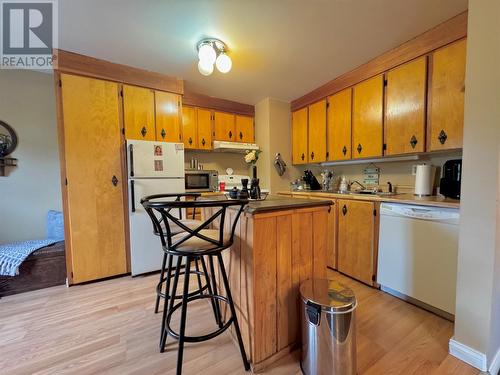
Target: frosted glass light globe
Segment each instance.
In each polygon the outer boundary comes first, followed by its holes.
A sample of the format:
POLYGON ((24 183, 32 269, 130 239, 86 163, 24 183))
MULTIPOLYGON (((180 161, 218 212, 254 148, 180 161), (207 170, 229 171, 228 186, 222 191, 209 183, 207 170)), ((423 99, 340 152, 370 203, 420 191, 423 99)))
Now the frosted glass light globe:
POLYGON ((216 61, 216 66, 218 70, 222 73, 227 73, 231 70, 232 66, 232 61, 230 57, 222 51, 217 58, 216 61))
POLYGON ((205 76, 207 76, 211 75, 214 69, 214 67, 213 63, 207 63, 202 60, 199 60, 198 65, 198 69, 201 74, 205 76))
POLYGON ((200 46, 198 53, 199 60, 202 61, 208 65, 210 62, 210 64, 214 64, 216 60, 216 52, 212 46, 212 45, 207 43, 200 46))

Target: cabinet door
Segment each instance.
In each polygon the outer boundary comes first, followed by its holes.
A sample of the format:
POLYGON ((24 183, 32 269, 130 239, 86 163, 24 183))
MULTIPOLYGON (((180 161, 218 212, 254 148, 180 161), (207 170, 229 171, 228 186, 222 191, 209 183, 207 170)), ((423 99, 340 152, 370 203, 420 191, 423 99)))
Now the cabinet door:
POLYGON ((464 104, 465 80, 466 41, 465 39, 435 51, 431 58, 431 65, 429 103, 429 151, 461 148, 463 140, 464 104))
POLYGON ((308 161, 307 151, 308 142, 307 140, 308 136, 308 108, 306 107, 292 113, 292 164, 306 164, 308 161))
POLYGON ((426 91, 427 67, 427 58, 424 56, 391 70, 387 74, 385 128, 386 155, 393 155, 420 152, 424 152, 425 148, 425 125, 426 113, 425 109, 426 91))
POLYGON ((175 142, 182 142, 181 129, 181 99, 180 95, 160 91, 156 91, 155 94, 156 122, 156 141, 175 142))
POLYGON ((184 106, 182 108, 182 122, 183 142, 186 149, 195 149, 198 147, 197 142, 197 120, 196 107, 184 106))
POLYGON ((361 201, 347 200, 338 200, 338 264, 339 271, 363 282, 372 285, 374 272, 374 242, 375 229, 374 203, 361 201))
POLYGON ((249 116, 236 115, 236 140, 239 142, 250 143, 254 143, 254 118, 249 116))
POLYGON ((352 151, 353 158, 361 158, 382 156, 383 140, 383 76, 379 75, 354 86, 353 93, 353 113, 352 134, 353 138, 352 151))
POLYGON ((212 114, 210 110, 205 109, 197 108, 197 147, 200 149, 204 149, 208 150, 212 149, 212 114))
MULTIPOLYGON (((327 247, 326 262, 328 267, 333 269, 337 269, 337 212, 337 201, 334 199, 330 199, 332 200, 332 204, 328 212, 328 217, 327 230, 328 234, 327 239, 327 247)), ((318 200, 323 200, 326 198, 319 198, 309 197, 309 199, 318 200)), ((304 198, 303 196, 299 196, 296 198, 304 198)))
POLYGON ((146 140, 154 141, 156 139, 155 122, 155 114, 154 91, 149 89, 139 87, 124 85, 123 88, 124 118, 125 134, 127 139, 146 140))
POLYGON ((79 283, 127 273, 125 234, 125 217, 122 168, 122 145, 118 88, 116 83, 69 75, 61 74, 62 86, 61 93, 64 134, 63 136, 65 171, 67 181, 66 192, 65 217, 66 233, 70 235, 66 240, 71 258, 72 283, 79 283))
POLYGON ((326 100, 322 100, 309 106, 308 113, 308 159, 309 163, 315 163, 324 162, 326 159, 326 100))
POLYGON ((329 160, 346 160, 351 158, 351 125, 352 103, 352 89, 348 88, 333 95, 328 98, 329 106, 328 104, 327 118, 328 150, 329 160))
POLYGON ((236 141, 235 126, 235 115, 227 113, 215 111, 214 114, 214 122, 215 136, 215 140, 224 141, 236 141))

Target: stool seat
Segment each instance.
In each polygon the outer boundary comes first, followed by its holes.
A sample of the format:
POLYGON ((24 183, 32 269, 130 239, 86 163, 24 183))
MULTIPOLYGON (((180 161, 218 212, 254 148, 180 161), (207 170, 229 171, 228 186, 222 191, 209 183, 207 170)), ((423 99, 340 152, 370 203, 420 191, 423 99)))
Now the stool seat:
MULTIPOLYGON (((181 252, 203 251, 208 250, 220 248, 220 245, 212 243, 201 238, 193 236, 180 244, 176 247, 176 251, 181 252)), ((198 232, 200 235, 213 239, 211 240, 219 241, 220 237, 220 231, 216 229, 204 229, 198 232)), ((231 235, 224 232, 223 239, 223 246, 228 247, 232 244, 231 235)), ((186 233, 178 233, 172 237, 172 243, 176 243, 178 241, 186 237, 186 233)))

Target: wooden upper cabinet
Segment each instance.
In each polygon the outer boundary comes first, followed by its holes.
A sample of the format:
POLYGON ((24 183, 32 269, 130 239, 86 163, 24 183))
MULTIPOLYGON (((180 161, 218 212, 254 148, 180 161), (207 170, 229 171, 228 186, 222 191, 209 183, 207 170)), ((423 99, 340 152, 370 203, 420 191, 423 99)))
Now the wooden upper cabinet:
POLYGON ((175 142, 182 142, 181 127, 181 96, 179 95, 165 92, 155 91, 155 98, 156 120, 156 141, 175 142))
POLYGON ((431 57, 429 91, 429 97, 428 102, 429 104, 428 151, 462 148, 463 136, 464 108, 465 76, 466 52, 466 40, 465 39, 442 48, 434 52, 431 57))
POLYGON ((387 73, 386 100, 385 123, 385 131, 386 155, 393 155, 409 153, 421 152, 425 151, 426 91, 427 69, 427 58, 424 56, 395 68, 387 73))
POLYGON ((123 85, 124 126, 125 128, 125 135, 127 139, 146 140, 154 141, 156 139, 155 120, 155 103, 154 90, 133 86, 123 85))
POLYGON ((200 149, 204 149, 208 150, 212 149, 212 113, 210 110, 199 108, 196 109, 197 115, 197 147, 200 149))
POLYGON ((126 177, 122 175, 122 140, 120 118, 119 90, 116 83, 90 78, 61 74, 61 99, 63 136, 63 167, 66 180, 64 205, 66 233, 66 245, 68 252, 68 275, 70 283, 79 283, 127 273, 125 229, 125 206, 123 190, 126 177))
POLYGON ((352 154, 353 158, 377 157, 382 155, 383 143, 383 76, 379 75, 355 85, 353 91, 352 140, 352 154))
POLYGON ((196 109, 197 108, 183 105, 182 110, 182 122, 183 142, 186 149, 195 149, 198 147, 197 142, 197 116, 196 109))
POLYGON ((308 148, 308 109, 309 108, 305 107, 296 111, 292 112, 292 164, 306 164, 308 161, 308 148))
POLYGON ((236 141, 235 116, 236 115, 228 113, 216 111, 214 113, 214 122, 215 140, 224 141, 236 141))
POLYGON ((337 200, 338 216, 338 240, 337 244, 338 262, 338 270, 350 276, 367 284, 372 285, 374 272, 375 226, 375 218, 374 214, 375 206, 374 202, 368 202, 352 200, 337 200))
POLYGON ((308 159, 309 163, 317 163, 326 161, 326 120, 327 110, 326 100, 322 100, 309 106, 308 113, 308 159))
POLYGON ((328 156, 329 154, 328 160, 346 160, 351 158, 351 135, 352 101, 352 89, 348 88, 333 95, 328 98, 327 122, 328 156))
POLYGON ((254 118, 249 116, 237 115, 235 116, 236 126, 236 141, 246 143, 254 143, 254 118))

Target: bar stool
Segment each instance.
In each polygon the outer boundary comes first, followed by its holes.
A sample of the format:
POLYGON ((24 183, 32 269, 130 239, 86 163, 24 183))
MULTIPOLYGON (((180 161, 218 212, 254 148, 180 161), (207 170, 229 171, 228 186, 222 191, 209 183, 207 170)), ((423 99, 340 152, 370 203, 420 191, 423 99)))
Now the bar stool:
MULTIPOLYGON (((167 295, 176 296, 180 273, 181 260, 186 259, 181 302, 175 303, 175 298, 165 298, 165 303, 160 346, 160 351, 164 350, 167 334, 179 341, 177 369, 177 375, 181 375, 184 346, 185 342, 200 342, 212 339, 223 333, 233 324, 242 358, 245 370, 249 371, 250 367, 245 351, 230 288, 227 274, 222 257, 222 252, 232 246, 236 225, 243 210, 248 201, 244 200, 184 201, 150 201, 144 201, 143 205, 153 222, 153 226, 159 231, 163 249, 167 255, 167 275, 173 267, 173 256, 177 257, 177 262, 171 286, 170 278, 166 277, 166 285, 167 295), (187 303, 200 299, 210 299, 213 307, 219 328, 211 333, 200 336, 186 336, 186 331, 187 303), (199 293, 194 295, 189 293, 190 265, 198 258, 208 257, 211 270, 211 277, 207 285, 208 294, 199 293), (178 208, 182 209, 193 208, 203 208, 212 210, 212 216, 195 228, 191 228, 172 215, 171 210, 178 208), (218 294, 215 274, 214 259, 218 263, 226 296, 218 294), (175 332, 170 325, 173 313, 181 308, 180 327, 179 332, 175 332), (228 305, 230 310, 230 317, 226 322, 222 322, 219 303, 224 303, 228 305), (229 229, 225 224, 227 209, 235 209, 236 213, 235 219, 229 229), (179 226, 184 231, 175 234, 172 230, 173 226, 179 226), (209 229, 217 220, 219 225, 219 229, 209 229), (165 225, 160 225, 159 216, 165 225)), ((206 266, 202 261, 205 276, 207 271, 206 266)))

